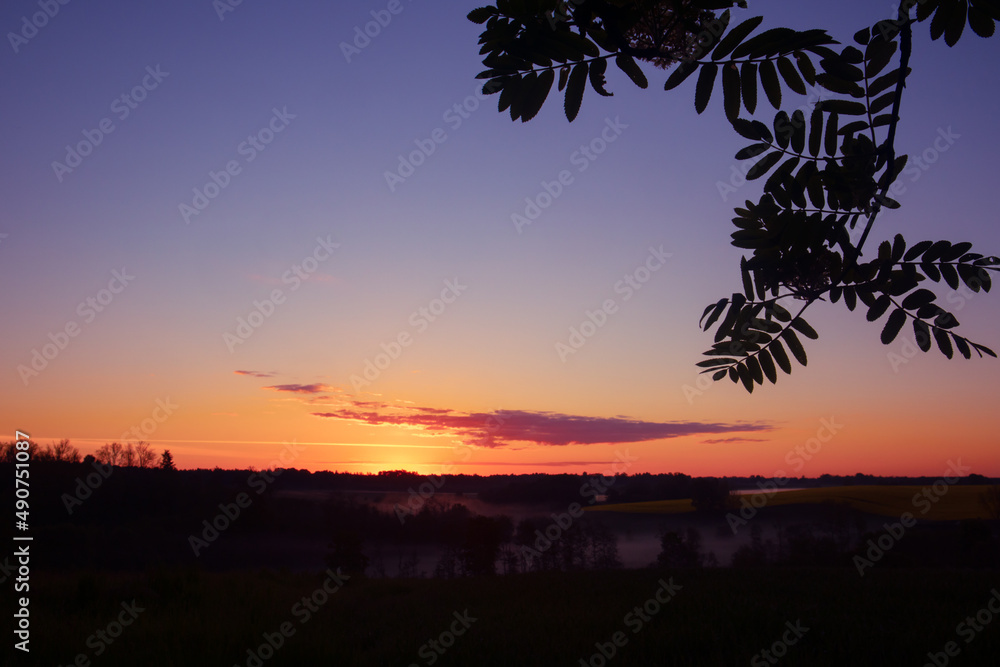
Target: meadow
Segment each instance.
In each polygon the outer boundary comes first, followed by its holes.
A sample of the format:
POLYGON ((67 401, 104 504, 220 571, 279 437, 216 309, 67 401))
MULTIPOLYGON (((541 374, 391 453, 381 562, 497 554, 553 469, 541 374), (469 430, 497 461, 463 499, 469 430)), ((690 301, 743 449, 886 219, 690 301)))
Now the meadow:
MULTIPOLYGON (((771 492, 750 493, 745 495, 747 502, 756 507, 766 506, 770 507, 840 503, 865 513, 889 517, 898 517, 908 511, 918 519, 936 521, 950 521, 991 518, 983 499, 990 485, 947 486, 942 483, 940 487, 907 485, 893 486, 850 486, 828 487, 771 492)), ((587 511, 662 514, 676 514, 696 511, 690 499, 670 500, 610 504, 587 508, 587 511)))
POLYGON ((781 656, 781 665, 921 665, 952 641, 960 649, 961 665, 992 665, 1000 649, 1000 616, 971 634, 959 626, 982 611, 1000 586, 996 571, 874 569, 861 578, 854 569, 710 569, 548 573, 454 579, 351 579, 307 615, 300 603, 320 588, 326 575, 267 571, 214 573, 174 570, 129 574, 39 573, 32 608, 34 634, 30 662, 11 657, 9 644, 0 651, 1 664, 68 665, 83 658, 103 667, 143 665, 149 667, 324 665, 468 665, 487 666, 582 665, 689 665, 698 667, 772 664, 761 651, 781 656), (133 598, 143 611, 111 644, 95 639, 133 598), (675 586, 672 598, 662 593, 663 582, 675 586), (659 590, 666 603, 652 602, 659 590), (278 649, 266 649, 268 636, 278 649), (283 623, 290 634, 279 637, 283 623))

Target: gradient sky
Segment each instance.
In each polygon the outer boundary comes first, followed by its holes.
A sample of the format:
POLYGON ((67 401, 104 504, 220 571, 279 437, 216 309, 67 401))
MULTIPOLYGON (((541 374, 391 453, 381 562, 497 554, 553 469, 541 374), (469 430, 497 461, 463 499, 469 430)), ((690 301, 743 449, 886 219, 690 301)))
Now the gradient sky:
MULTIPOLYGON (((172 3, 70 2, 28 41, 1 46, 0 305, 6 321, 0 353, 0 439, 25 430, 41 442, 68 437, 85 454, 135 428, 157 449, 170 448, 181 467, 267 466, 294 441, 302 445, 292 467, 369 472, 382 469, 471 472, 602 472, 628 457, 628 472, 684 472, 697 475, 943 474, 955 458, 981 474, 1000 475, 997 360, 954 360, 877 340, 881 327, 838 305, 809 309, 820 340, 807 342, 810 364, 751 394, 727 381, 698 390, 696 362, 712 340, 696 326, 703 307, 740 288, 737 250, 728 245, 733 206, 761 192, 752 182, 724 201, 717 184, 731 179, 735 152, 747 143, 726 124, 719 99, 700 117, 693 109, 693 79, 669 94, 661 91, 666 72, 650 69, 651 89, 641 92, 619 72, 608 72, 612 99, 587 92, 579 118, 569 125, 555 92, 536 119, 524 125, 496 112, 496 98, 477 102, 478 28, 463 17, 476 3, 409 2, 349 63, 342 47, 389 2, 245 2, 220 17, 210 0, 180 0, 172 3), (609 298, 618 308, 581 349, 562 360, 555 347, 609 298), (519 233, 510 219, 565 169, 573 178, 553 203, 519 233), (413 174, 390 187, 384 174, 433 136, 440 142, 413 174), (18 372, 68 325, 76 333, 36 377, 18 372), (277 289, 282 300, 244 342, 226 337, 277 289), (650 260, 652 249, 670 256, 629 299, 619 282, 650 260), (101 140, 71 172, 53 167, 86 133, 101 140), (212 179, 226 183, 196 216, 181 212, 212 179), (575 153, 606 130, 615 139, 593 162, 575 153), (268 127, 279 130, 259 149, 244 141, 268 127), (390 363, 376 357, 401 337, 407 343, 390 363), (384 366, 365 384, 351 381, 377 360, 384 366), (119 99, 145 82, 132 109, 119 99), (813 438, 811 459, 794 453, 813 438)), ((886 238, 971 240, 983 254, 1000 252, 995 203, 998 42, 967 33, 955 49, 931 40, 919 25, 896 150, 935 158, 926 169, 903 177, 902 209, 881 215, 869 247, 886 238), (952 137, 943 153, 932 149, 940 133, 952 137)), ((765 15, 764 27, 825 28, 840 40, 892 13, 890 3, 752 3, 733 20, 765 15)), ((966 337, 999 349, 1000 309, 994 296, 949 296, 966 337)), ((0 27, 7 36, 39 9, 35 1, 15 0, 0 8, 0 27)), ((774 116, 763 103, 757 117, 774 116)))

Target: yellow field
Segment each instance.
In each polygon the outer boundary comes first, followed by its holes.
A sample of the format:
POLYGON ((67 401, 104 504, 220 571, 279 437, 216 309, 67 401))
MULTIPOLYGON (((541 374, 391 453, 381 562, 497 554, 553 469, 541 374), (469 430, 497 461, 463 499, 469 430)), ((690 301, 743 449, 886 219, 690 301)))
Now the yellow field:
MULTIPOLYGON (((856 509, 873 514, 896 517, 910 511, 917 519, 930 520, 956 520, 989 517, 982 500, 989 486, 981 485, 957 486, 947 486, 940 484, 936 490, 929 486, 848 486, 786 491, 775 493, 769 500, 765 493, 746 495, 747 501, 753 503, 753 496, 763 496, 756 503, 768 507, 834 502, 845 503, 856 509)), ((671 514, 695 511, 690 499, 684 499, 607 505, 585 508, 589 511, 636 513, 671 514)))

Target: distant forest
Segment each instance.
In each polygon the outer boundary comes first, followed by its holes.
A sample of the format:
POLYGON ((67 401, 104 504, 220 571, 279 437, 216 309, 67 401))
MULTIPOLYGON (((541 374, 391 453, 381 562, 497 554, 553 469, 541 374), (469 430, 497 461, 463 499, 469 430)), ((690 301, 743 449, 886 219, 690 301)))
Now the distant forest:
MULTIPOLYGON (((130 457, 120 447, 115 465, 109 464, 110 446, 84 458, 66 442, 34 449, 31 467, 31 532, 38 546, 36 565, 47 568, 133 571, 164 567, 189 567, 218 570, 267 567, 301 569, 323 565, 366 576, 386 576, 386 553, 396 576, 453 577, 558 570, 621 568, 618 549, 621 515, 583 512, 586 507, 607 503, 691 498, 695 525, 661 531, 659 555, 652 567, 710 567, 720 564, 703 546, 702 530, 725 528, 724 512, 733 508, 732 489, 755 489, 769 482, 765 477, 696 478, 681 473, 602 476, 590 474, 468 475, 424 476, 400 470, 368 474, 298 470, 176 470, 168 453, 130 457), (433 566, 418 567, 418 554, 435 553, 433 566)), ((777 532, 764 530, 763 521, 752 524, 731 563, 738 568, 789 565, 848 566, 882 530, 883 519, 833 504, 805 510, 767 508, 784 522, 777 532)), ((1000 562, 999 521, 973 520, 957 522, 921 522, 887 557, 882 566, 932 565, 986 567, 1000 562)), ((786 487, 861 485, 929 485, 935 479, 860 475, 789 479, 786 487)), ((12 443, 0 444, 0 487, 7 498, 13 498, 12 443)), ((958 484, 991 484, 992 479, 968 474, 958 484)))

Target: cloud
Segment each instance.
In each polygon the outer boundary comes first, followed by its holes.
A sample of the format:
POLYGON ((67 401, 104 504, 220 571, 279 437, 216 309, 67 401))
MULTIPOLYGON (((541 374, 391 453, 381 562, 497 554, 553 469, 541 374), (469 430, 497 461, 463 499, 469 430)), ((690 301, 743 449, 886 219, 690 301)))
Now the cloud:
POLYGON ((384 405, 373 404, 374 409, 363 409, 370 404, 356 404, 330 412, 311 413, 320 418, 344 420, 376 426, 394 426, 420 429, 431 435, 456 435, 468 444, 488 448, 505 447, 518 442, 528 442, 546 446, 561 446, 577 444, 620 444, 652 441, 701 434, 771 430, 772 425, 760 422, 731 424, 678 421, 674 422, 652 422, 622 417, 605 418, 570 415, 560 413, 513 410, 490 413, 465 413, 449 410, 415 407, 384 409, 384 405))
POLYGON ((248 376, 259 378, 269 378, 275 375, 272 373, 267 373, 249 370, 237 370, 233 372, 236 374, 248 376))
POLYGON ((331 387, 321 383, 314 383, 312 384, 287 384, 268 386, 263 388, 281 392, 286 392, 300 394, 316 394, 333 391, 331 387))
POLYGON ((707 439, 702 441, 703 444, 715 444, 737 442, 765 442, 769 440, 761 438, 737 437, 728 437, 726 438, 721 438, 707 439))

